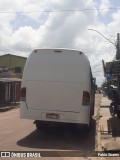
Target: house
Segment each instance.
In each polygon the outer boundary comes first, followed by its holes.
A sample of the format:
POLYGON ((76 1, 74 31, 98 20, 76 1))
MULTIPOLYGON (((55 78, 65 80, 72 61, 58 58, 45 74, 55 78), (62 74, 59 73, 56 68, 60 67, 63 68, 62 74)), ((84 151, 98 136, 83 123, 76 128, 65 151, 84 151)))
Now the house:
POLYGON ((0 58, 0 78, 11 77, 16 77, 21 78, 22 76, 23 71, 25 63, 27 59, 26 57, 23 57, 15 55, 9 54, 4 54, 6 55, 1 55, 0 58))
POLYGON ((13 103, 19 102, 20 100, 20 93, 21 83, 21 79, 15 78, 0 78, 0 107, 3 106, 9 105, 13 103))

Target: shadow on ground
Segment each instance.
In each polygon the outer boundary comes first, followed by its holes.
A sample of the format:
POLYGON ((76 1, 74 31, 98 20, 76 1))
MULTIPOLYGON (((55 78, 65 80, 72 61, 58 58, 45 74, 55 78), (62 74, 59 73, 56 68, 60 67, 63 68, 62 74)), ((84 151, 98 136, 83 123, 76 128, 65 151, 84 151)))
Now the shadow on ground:
POLYGON ((118 136, 116 137, 120 136, 120 119, 119 119, 116 117, 112 117, 107 120, 108 128, 108 133, 110 133, 114 136, 118 136))
POLYGON ((21 139, 17 142, 17 145, 24 147, 41 149, 42 150, 44 149, 49 150, 49 149, 53 150, 57 149, 58 150, 79 150, 84 152, 89 151, 91 152, 95 150, 95 141, 96 127, 96 123, 93 119, 91 126, 91 128, 89 132, 85 132, 84 128, 82 126, 70 125, 58 126, 50 128, 46 130, 39 131, 35 130, 31 133, 25 137, 21 139))

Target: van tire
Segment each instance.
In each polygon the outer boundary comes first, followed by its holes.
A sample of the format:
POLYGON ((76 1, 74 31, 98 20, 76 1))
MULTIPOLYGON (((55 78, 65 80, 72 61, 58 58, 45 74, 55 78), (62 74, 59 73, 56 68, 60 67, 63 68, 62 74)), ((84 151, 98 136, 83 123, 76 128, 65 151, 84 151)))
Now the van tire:
POLYGON ((42 129, 41 128, 40 124, 36 123, 36 129, 38 130, 42 129))
POLYGON ((90 126, 86 124, 84 124, 83 127, 83 131, 87 133, 88 132, 90 131, 90 126))
POLYGON ((89 124, 84 124, 83 129, 85 132, 89 132, 92 126, 92 120, 93 122, 92 115, 91 113, 90 115, 90 119, 89 124))
POLYGON ((47 125, 45 124, 36 124, 36 129, 39 130, 46 130, 47 129, 47 125))
POLYGON ((46 124, 41 122, 37 120, 33 123, 36 125, 36 129, 39 130, 43 130, 47 128, 47 125, 46 124))

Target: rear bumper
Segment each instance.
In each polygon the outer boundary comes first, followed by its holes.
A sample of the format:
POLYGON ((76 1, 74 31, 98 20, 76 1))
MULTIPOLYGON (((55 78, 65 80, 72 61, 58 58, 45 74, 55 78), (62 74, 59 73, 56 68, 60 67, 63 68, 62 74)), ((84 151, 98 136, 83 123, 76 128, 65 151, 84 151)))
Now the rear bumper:
POLYGON ((29 109, 29 108, 26 104, 25 102, 20 102, 20 118, 23 119, 38 120, 42 121, 57 122, 73 123, 88 124, 89 124, 90 116, 90 107, 88 106, 83 106, 81 107, 81 111, 79 113, 73 112, 67 112, 53 111, 43 110, 29 109), (59 119, 46 119, 46 113, 55 113, 59 114, 59 119))

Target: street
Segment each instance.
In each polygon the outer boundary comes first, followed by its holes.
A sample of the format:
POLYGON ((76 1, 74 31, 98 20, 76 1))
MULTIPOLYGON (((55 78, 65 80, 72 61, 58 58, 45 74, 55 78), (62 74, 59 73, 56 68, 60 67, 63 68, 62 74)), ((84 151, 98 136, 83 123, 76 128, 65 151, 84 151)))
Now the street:
MULTIPOLYGON (((57 150, 59 151, 63 150, 67 151, 71 150, 74 151, 78 150, 82 153, 88 153, 92 152, 97 149, 96 148, 96 122, 94 119, 92 122, 91 128, 89 132, 88 133, 84 133, 82 129, 82 127, 65 125, 66 126, 58 126, 50 128, 47 130, 38 131, 36 130, 36 126, 34 125, 32 120, 26 120, 20 119, 19 112, 19 108, 18 108, 5 112, 1 112, 0 115, 0 151, 47 151, 53 151, 57 150)), ((97 115, 97 107, 98 107, 100 103, 101 95, 97 94, 96 93, 95 110, 95 115, 97 115)))

